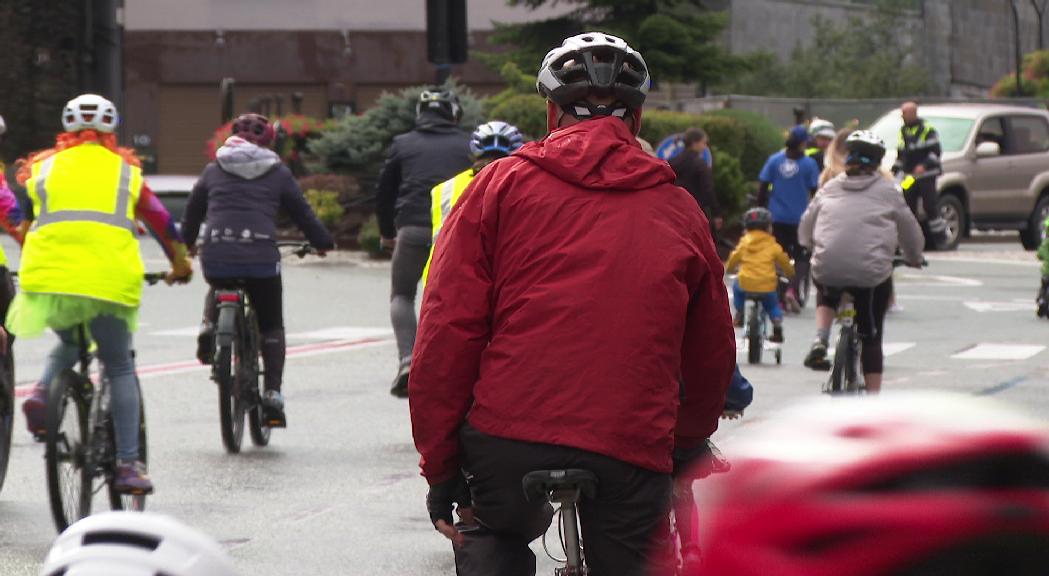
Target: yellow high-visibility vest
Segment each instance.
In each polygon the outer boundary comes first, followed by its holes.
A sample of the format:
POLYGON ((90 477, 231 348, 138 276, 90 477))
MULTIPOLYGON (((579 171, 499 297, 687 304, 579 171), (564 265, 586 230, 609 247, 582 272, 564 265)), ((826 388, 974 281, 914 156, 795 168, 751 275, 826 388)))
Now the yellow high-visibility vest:
POLYGON ((454 206, 458 201, 476 174, 474 168, 469 168, 452 178, 433 187, 431 191, 432 230, 432 240, 430 253, 422 277, 424 288, 428 277, 429 269, 439 232, 454 206))
POLYGON ((134 214, 143 183, 141 170, 127 163, 117 154, 100 145, 88 143, 67 149, 33 165, 26 187, 37 217, 25 238, 20 269, 20 286, 24 292, 82 296, 137 308, 140 302, 144 269, 139 251, 134 214))

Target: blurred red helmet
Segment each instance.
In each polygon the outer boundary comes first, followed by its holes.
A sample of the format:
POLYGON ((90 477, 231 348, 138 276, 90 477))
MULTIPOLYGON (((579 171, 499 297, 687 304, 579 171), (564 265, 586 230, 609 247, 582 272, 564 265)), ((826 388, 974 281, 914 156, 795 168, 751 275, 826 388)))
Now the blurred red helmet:
POLYGON ((275 135, 275 131, 273 126, 266 117, 258 114, 249 113, 238 116, 232 123, 232 134, 260 146, 267 147, 272 143, 275 135))
POLYGON ((786 411, 761 430, 725 447, 734 468, 698 485, 705 561, 702 574, 733 576, 905 576, 930 575, 973 576, 1046 574, 1049 566, 1049 436, 1044 425, 1018 415, 987 399, 930 393, 909 393, 872 398, 826 399, 786 411))

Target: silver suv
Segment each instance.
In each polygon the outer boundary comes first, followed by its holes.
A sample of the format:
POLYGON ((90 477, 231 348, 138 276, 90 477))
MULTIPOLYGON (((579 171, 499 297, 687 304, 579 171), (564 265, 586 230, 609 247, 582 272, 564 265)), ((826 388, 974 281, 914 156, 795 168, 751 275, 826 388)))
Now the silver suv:
MULTIPOLYGON (((920 106, 919 114, 939 132, 943 155, 943 174, 937 181, 940 214, 947 221, 949 240, 945 248, 953 249, 963 235, 974 229, 1018 230, 1022 244, 1029 250, 1037 249, 1045 232, 1042 224, 1049 215, 1049 113, 1039 109, 992 104, 936 104, 920 106)), ((885 163, 887 168, 893 164, 902 120, 897 109, 882 117, 870 128, 884 139, 889 149, 885 163)))

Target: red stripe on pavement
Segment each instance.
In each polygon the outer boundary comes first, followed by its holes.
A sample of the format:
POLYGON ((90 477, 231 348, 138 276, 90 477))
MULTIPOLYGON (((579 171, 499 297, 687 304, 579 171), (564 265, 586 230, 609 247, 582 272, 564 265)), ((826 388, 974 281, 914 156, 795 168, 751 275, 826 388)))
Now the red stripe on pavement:
MULTIPOLYGON (((387 338, 364 338, 350 341, 343 340, 300 345, 288 347, 286 353, 287 357, 294 357, 311 353, 349 349, 391 341, 387 338)), ((191 370, 206 370, 211 368, 201 364, 196 360, 156 364, 138 367, 136 371, 140 375, 160 375, 191 370)), ((30 393, 36 382, 30 382, 16 386, 16 397, 27 397, 30 393)))

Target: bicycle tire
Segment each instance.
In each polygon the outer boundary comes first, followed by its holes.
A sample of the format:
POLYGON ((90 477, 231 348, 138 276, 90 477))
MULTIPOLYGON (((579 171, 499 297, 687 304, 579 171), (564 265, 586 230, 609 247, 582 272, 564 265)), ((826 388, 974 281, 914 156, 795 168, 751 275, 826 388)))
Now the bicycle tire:
MULTIPOLYGON (((116 491, 114 487, 115 465, 115 444, 110 447, 114 455, 113 463, 114 468, 107 472, 107 489, 110 502, 110 508, 115 511, 128 510, 141 512, 145 510, 147 495, 140 495, 122 494, 116 491)), ((148 463, 147 437, 146 430, 146 420, 143 400, 140 392, 139 460, 144 463, 148 463)), ((110 417, 111 432, 110 437, 111 441, 116 440, 112 429, 113 421, 110 417)))
POLYGON ((840 394, 846 391, 845 372, 846 374, 847 358, 851 345, 849 344, 851 328, 842 328, 837 341, 833 364, 830 376, 828 382, 828 391, 832 394, 840 394))
POLYGON ((799 286, 797 297, 800 308, 805 308, 808 301, 811 295, 811 287, 812 283, 811 276, 811 264, 807 262, 801 266, 802 270, 799 272, 800 276, 798 284, 799 286))
POLYGON ((271 434, 271 428, 265 424, 266 420, 259 390, 259 336, 256 317, 254 311, 250 311, 246 319, 246 323, 250 336, 247 353, 243 357, 245 361, 243 373, 247 378, 247 387, 242 387, 241 390, 251 390, 256 400, 248 413, 248 426, 252 444, 258 447, 264 447, 268 445, 271 434))
POLYGON ((60 533, 76 521, 90 514, 92 496, 93 468, 88 461, 88 446, 90 439, 88 431, 89 411, 89 400, 83 393, 85 385, 80 376, 72 370, 65 370, 50 383, 46 419, 47 425, 45 457, 50 507, 56 528, 60 533), (67 416, 75 419, 71 427, 63 427, 67 416), (66 474, 62 466, 70 466, 70 472, 66 474), (80 437, 70 440, 72 432, 80 437), (72 414, 66 414, 69 407, 73 409, 72 414))
POLYGON ((761 364, 763 344, 762 330, 760 314, 758 310, 758 305, 753 305, 747 320, 748 354, 748 364, 761 364))
POLYGON ((857 394, 865 390, 865 383, 862 377, 862 368, 861 364, 862 350, 862 342, 853 332, 850 348, 850 353, 847 366, 848 366, 846 385, 847 392, 851 394, 857 394))
POLYGON ((239 399, 235 398, 236 390, 232 346, 220 346, 215 361, 216 380, 218 384, 220 419, 220 425, 223 444, 227 452, 233 454, 239 453, 243 434, 243 412, 239 426, 236 421, 237 407, 239 399))
POLYGON ((11 347, 9 347, 3 360, 2 377, 0 384, 0 392, 2 396, 0 400, 0 490, 2 490, 9 464, 13 434, 14 413, 15 409, 14 370, 14 364, 11 347))

